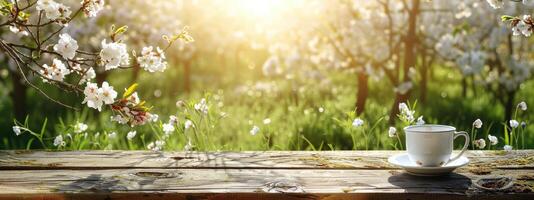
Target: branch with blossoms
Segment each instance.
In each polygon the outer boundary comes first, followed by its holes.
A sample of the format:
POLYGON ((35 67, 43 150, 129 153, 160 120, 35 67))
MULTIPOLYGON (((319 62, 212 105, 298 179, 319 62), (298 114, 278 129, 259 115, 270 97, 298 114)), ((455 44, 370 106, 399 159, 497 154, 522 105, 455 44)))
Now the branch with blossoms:
POLYGON ((5 28, 22 38, 18 41, 10 41, 4 37, 0 38, 0 48, 15 64, 17 70, 21 75, 26 83, 50 100, 68 108, 77 109, 51 97, 43 90, 30 81, 29 75, 40 77, 43 82, 56 86, 62 90, 79 94, 83 93, 85 97, 82 103, 101 112, 103 106, 109 106, 113 112, 118 113, 114 118, 115 121, 133 126, 144 124, 150 117, 149 108, 145 106, 145 102, 140 100, 135 92, 136 84, 129 88, 121 98, 117 100, 117 93, 108 82, 103 81, 100 88, 96 83, 91 82, 96 76, 95 69, 101 68, 105 71, 130 68, 138 66, 149 72, 163 72, 167 67, 165 52, 175 41, 181 40, 187 43, 195 41, 186 28, 179 33, 171 36, 163 35, 163 39, 167 41, 167 46, 163 49, 151 46, 142 48, 140 55, 136 55, 135 51, 128 52, 127 46, 121 38, 127 31, 127 25, 117 28, 112 24, 109 34, 109 40, 105 39, 101 41, 101 50, 94 52, 82 50, 77 41, 67 33, 61 32, 73 20, 83 14, 88 18, 95 17, 104 8, 105 0, 82 0, 79 8, 72 12, 70 7, 52 0, 41 0, 21 2, 17 0, 0 0, 0 14, 7 21, 0 21, 0 28, 5 28), (51 58, 53 62, 49 63, 42 58, 51 58), (130 64, 130 56, 134 56, 134 63, 130 64))
POLYGON ((531 36, 533 31, 534 31, 534 22, 531 16, 529 15, 523 15, 522 17, 518 17, 512 16, 504 15, 500 17, 503 22, 509 22, 512 30, 512 34, 515 36, 524 35, 525 37, 529 37, 531 36))

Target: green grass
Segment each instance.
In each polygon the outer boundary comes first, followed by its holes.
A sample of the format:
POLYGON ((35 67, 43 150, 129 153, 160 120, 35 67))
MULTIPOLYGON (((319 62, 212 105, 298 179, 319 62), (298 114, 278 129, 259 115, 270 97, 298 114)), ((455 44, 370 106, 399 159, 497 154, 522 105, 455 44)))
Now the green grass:
MULTIPOLYGON (((193 66, 193 92, 188 94, 183 92, 182 76, 181 66, 177 65, 165 73, 153 74, 143 73, 138 81, 140 97, 154 106, 153 112, 159 115, 160 121, 134 128, 110 122, 111 113, 107 111, 98 113, 91 109, 85 108, 77 112, 53 104, 31 90, 28 93, 29 129, 39 133, 43 126, 44 119, 48 119, 47 126, 43 130, 43 145, 27 132, 17 137, 11 130, 13 125, 9 98, 2 97, 0 115, 11 116, 0 119, 0 149, 44 148, 57 149, 52 145, 55 137, 60 134, 67 138, 64 150, 91 149, 145 149, 150 142, 165 139, 164 150, 183 150, 190 138, 195 150, 360 150, 391 149, 400 148, 396 138, 388 138, 388 115, 394 99, 394 94, 391 84, 384 80, 370 80, 369 96, 365 112, 360 116, 365 122, 364 127, 353 127, 349 124, 356 117, 353 112, 356 92, 356 74, 336 71, 322 72, 328 79, 328 85, 322 80, 298 77, 290 81, 282 77, 268 78, 262 77, 258 69, 250 69, 243 67, 241 71, 215 69, 215 63, 202 61, 193 66), (175 132, 166 137, 161 128, 162 124, 168 121, 170 115, 176 115, 179 119, 175 132), (210 107, 208 115, 201 115, 191 107, 203 97, 207 98, 210 107), (85 123, 90 126, 85 133, 73 133, 72 126, 79 122, 85 123), (256 89, 243 89, 244 87, 253 88, 258 81, 274 87, 266 90, 256 89), (185 130, 183 124, 187 118, 195 123, 194 129, 185 130), (138 132, 133 140, 126 140, 126 134, 134 129, 138 132), (261 129, 255 136, 249 133, 254 124, 261 129), (176 107, 177 100, 183 100, 188 105, 184 107, 176 107), (111 138, 107 135, 112 132, 117 132, 117 138, 111 138), (271 124, 264 124, 263 119, 271 119, 271 124), (221 113, 225 113, 225 117, 221 117, 221 113)), ((496 135, 500 140, 497 148, 501 149, 504 144, 503 109, 489 93, 476 86, 476 96, 471 90, 465 98, 461 96, 460 75, 456 70, 448 68, 437 68, 430 83, 426 102, 417 102, 417 116, 423 115, 426 122, 452 125, 461 130, 471 131, 472 122, 479 117, 484 123, 483 129, 478 131, 479 138, 489 134, 496 135)), ((534 101, 527 98, 534 94, 534 82, 530 81, 524 84, 515 99, 526 101, 528 105, 534 105, 534 101)), ((129 74, 112 74, 109 79, 119 92, 131 82, 129 74)), ((534 128, 529 124, 524 131, 523 148, 534 148, 533 136, 534 128)), ((80 103, 82 98, 72 95, 63 99, 72 104, 80 103)), ((528 124, 532 111, 521 112, 522 119, 528 124)), ((417 101, 419 93, 416 86, 409 102, 417 101)), ((62 93, 41 83, 51 91, 53 96, 62 96, 62 93)), ((401 123, 397 123, 397 130, 402 130, 401 123)))

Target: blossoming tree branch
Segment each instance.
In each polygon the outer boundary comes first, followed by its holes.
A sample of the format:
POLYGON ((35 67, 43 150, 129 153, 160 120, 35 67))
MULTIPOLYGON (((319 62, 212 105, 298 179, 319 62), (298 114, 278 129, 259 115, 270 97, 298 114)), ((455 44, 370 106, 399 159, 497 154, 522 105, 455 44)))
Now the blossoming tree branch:
POLYGON ((112 120, 122 124, 127 124, 131 126, 142 125, 152 118, 150 110, 135 92, 137 84, 132 84, 120 98, 117 92, 106 80, 99 85, 92 80, 96 77, 95 69, 107 71, 124 69, 136 66, 150 72, 163 72, 167 67, 165 52, 175 41, 180 40, 186 43, 195 41, 185 28, 180 32, 171 36, 163 35, 163 39, 167 41, 167 46, 163 48, 151 46, 143 47, 138 56, 134 50, 129 52, 126 44, 121 38, 127 31, 127 26, 117 27, 112 24, 107 38, 102 40, 100 50, 96 51, 86 51, 76 40, 67 33, 62 32, 74 19, 83 15, 87 18, 93 18, 105 7, 105 0, 82 0, 76 9, 52 0, 21 1, 17 0, 0 0, 1 28, 7 28, 21 38, 17 41, 12 41, 4 37, 0 38, 0 47, 5 55, 13 61, 17 70, 21 75, 26 83, 50 100, 69 108, 75 108, 49 96, 46 92, 35 85, 28 76, 39 76, 43 82, 54 85, 65 91, 77 93, 83 93, 85 97, 81 103, 101 112, 103 106, 107 106, 115 113, 112 120))

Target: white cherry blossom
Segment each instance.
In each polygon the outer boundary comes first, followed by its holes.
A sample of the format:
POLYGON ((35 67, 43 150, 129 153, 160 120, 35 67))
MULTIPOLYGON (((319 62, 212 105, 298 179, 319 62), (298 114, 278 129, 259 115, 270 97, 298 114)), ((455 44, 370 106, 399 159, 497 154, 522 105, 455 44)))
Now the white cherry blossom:
POLYGON ((37 1, 36 10, 39 11, 44 11, 46 18, 52 21, 57 21, 62 24, 64 24, 69 17, 71 13, 70 9, 66 6, 60 3, 58 3, 52 0, 39 0, 37 1))
POLYGON ((73 59, 76 53, 76 51, 79 47, 77 41, 72 38, 69 34, 65 33, 59 35, 59 40, 57 44, 53 46, 54 51, 58 52, 60 54, 66 59, 73 59))
POLYGON ((43 82, 49 82, 48 78, 49 79, 56 81, 63 81, 66 75, 70 74, 71 72, 65 65, 61 60, 55 58, 50 66, 46 64, 43 65, 41 70, 39 71, 40 73, 44 78, 43 77, 43 82))
POLYGON ((104 4, 105 4, 104 0, 84 0, 80 3, 85 6, 83 10, 86 16, 89 17, 95 17, 99 11, 100 12, 104 8, 104 4))
POLYGON ((167 63, 165 60, 165 56, 163 51, 158 47, 157 46, 156 51, 153 50, 155 49, 151 46, 147 47, 144 47, 141 52, 141 56, 138 57, 137 60, 140 66, 147 71, 152 72, 163 72, 167 67, 167 63))
POLYGON ((105 71, 117 68, 122 65, 128 65, 129 63, 129 55, 127 51, 126 44, 115 42, 107 43, 105 39, 101 42, 102 48, 102 49, 99 54, 102 62, 105 67, 105 71))

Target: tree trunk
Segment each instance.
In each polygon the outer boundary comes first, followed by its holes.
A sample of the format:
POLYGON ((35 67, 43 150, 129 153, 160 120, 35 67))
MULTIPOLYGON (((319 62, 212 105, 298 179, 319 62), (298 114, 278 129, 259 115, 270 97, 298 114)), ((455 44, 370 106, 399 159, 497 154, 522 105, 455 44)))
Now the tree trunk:
POLYGON ((462 77, 462 98, 466 98, 467 96, 467 89, 468 85, 467 83, 467 79, 464 75, 464 77, 462 77))
MULTIPOLYGON (((421 72, 420 91, 420 100, 423 104, 424 103, 426 102, 428 78, 428 68, 430 67, 428 61, 427 63, 426 55, 423 55, 422 60, 421 72)), ((422 53, 426 54, 425 52, 422 53)))
POLYGON ((362 72, 361 72, 359 73, 358 74, 358 82, 357 99, 355 105, 356 109, 356 113, 359 115, 363 113, 365 109, 366 100, 368 96, 368 76, 366 73, 362 72))
MULTIPOLYGON (((408 31, 404 41, 404 45, 405 49, 404 54, 403 73, 403 77, 404 81, 398 83, 400 84, 411 81, 409 75, 408 75, 410 67, 415 67, 416 61, 416 54, 415 49, 417 40, 416 29, 417 16, 419 13, 420 0, 413 0, 413 7, 409 11, 409 16, 408 31)), ((389 123, 394 125, 396 115, 399 113, 398 104, 402 102, 407 102, 411 89, 404 94, 398 93, 396 95, 395 100, 390 113, 389 123)))
POLYGON ((27 87, 22 81, 21 82, 22 78, 20 74, 14 72, 10 72, 13 86, 13 90, 11 91, 10 95, 13 105, 14 112, 15 118, 19 121, 24 121, 25 118, 27 114, 26 103, 26 95, 27 87))
POLYGON ((506 102, 504 106, 505 108, 505 120, 507 124, 512 118, 512 114, 515 107, 514 108, 515 91, 510 91, 506 93, 507 95, 506 102))
POLYGON ((190 93, 191 89, 191 60, 189 59, 183 62, 184 66, 184 89, 186 93, 190 93))

